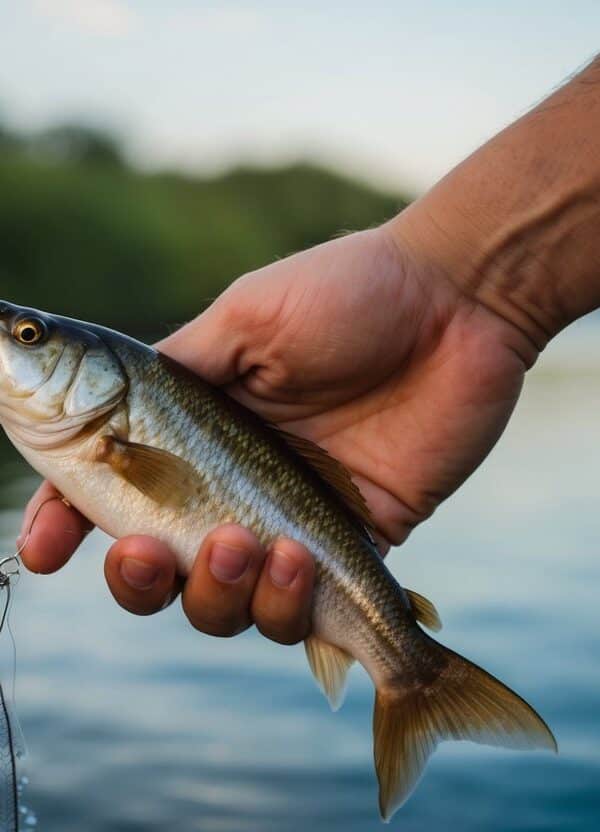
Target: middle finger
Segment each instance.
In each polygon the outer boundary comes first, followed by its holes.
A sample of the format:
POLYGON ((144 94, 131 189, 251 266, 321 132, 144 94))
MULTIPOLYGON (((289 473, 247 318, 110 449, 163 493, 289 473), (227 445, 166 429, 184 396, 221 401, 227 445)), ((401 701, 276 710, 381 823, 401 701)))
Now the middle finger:
POLYGON ((182 600, 185 613, 194 627, 210 635, 226 637, 232 636, 249 627, 252 622, 250 611, 253 593, 266 556, 265 550, 251 532, 239 526, 230 524, 219 527, 207 536, 201 547, 184 588, 182 600))

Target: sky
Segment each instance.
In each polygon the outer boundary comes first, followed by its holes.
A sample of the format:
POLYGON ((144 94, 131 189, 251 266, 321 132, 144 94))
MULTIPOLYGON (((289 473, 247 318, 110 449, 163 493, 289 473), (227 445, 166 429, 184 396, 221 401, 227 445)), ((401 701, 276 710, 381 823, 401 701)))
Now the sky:
POLYGON ((205 174, 240 163, 280 164, 299 159, 313 159, 387 188, 415 193, 424 191, 486 139, 526 111, 599 50, 600 4, 597 0, 531 0, 527 3, 510 0, 411 0, 284 3, 265 0, 211 3, 185 0, 0 0, 0 117, 26 129, 72 120, 109 127, 123 137, 132 159, 146 168, 180 167, 205 174))

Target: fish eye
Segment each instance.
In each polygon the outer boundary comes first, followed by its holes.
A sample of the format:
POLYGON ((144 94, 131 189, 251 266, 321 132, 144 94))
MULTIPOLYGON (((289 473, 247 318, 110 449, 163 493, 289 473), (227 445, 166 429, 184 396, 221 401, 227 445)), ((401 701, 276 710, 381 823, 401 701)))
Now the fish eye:
POLYGON ((38 344, 45 336, 47 332, 45 324, 40 320, 36 318, 26 318, 18 321, 15 325, 12 333, 14 338, 20 343, 27 346, 38 344))

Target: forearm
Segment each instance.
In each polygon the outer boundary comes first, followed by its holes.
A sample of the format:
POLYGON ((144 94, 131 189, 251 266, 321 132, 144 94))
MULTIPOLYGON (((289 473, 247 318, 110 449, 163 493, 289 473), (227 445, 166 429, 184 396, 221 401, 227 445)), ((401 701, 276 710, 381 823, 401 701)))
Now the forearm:
POLYGON ((399 241, 433 260, 460 289, 512 322, 540 349, 557 332, 578 317, 600 306, 600 58, 596 58, 584 71, 469 157, 389 225, 399 241))

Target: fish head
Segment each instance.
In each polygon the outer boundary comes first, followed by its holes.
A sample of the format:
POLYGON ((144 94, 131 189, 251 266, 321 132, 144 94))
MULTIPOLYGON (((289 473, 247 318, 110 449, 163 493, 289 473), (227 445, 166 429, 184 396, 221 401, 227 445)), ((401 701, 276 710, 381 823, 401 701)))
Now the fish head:
POLYGON ((113 410, 126 395, 128 386, 127 377, 119 359, 101 337, 99 328, 66 318, 0 301, 0 421, 10 437, 27 446, 40 449, 57 447, 73 438, 88 425, 113 410))

